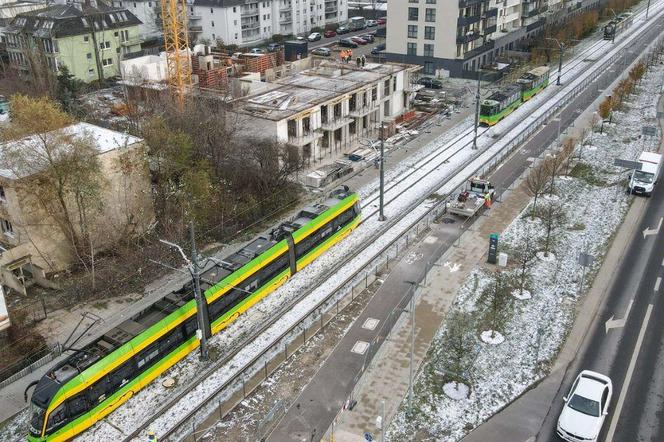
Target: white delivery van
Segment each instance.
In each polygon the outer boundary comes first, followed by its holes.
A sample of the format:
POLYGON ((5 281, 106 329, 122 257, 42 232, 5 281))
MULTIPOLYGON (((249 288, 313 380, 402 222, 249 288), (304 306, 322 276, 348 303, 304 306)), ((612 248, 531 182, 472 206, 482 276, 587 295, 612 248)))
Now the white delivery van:
POLYGON ((636 170, 632 173, 629 184, 628 189, 630 193, 648 196, 651 196, 655 185, 656 184, 662 161, 662 155, 652 152, 643 152, 637 161, 641 164, 641 170, 636 170))

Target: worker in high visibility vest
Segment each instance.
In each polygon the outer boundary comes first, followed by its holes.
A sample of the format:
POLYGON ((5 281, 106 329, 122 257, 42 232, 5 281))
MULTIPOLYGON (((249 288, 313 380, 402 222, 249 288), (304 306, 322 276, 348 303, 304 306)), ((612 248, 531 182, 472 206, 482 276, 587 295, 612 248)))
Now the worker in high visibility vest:
POLYGON ((150 430, 149 432, 148 430, 148 442, 157 442, 157 438, 154 432, 155 431, 150 430))
POLYGON ((485 206, 486 208, 490 208, 492 203, 492 199, 490 191, 485 194, 485 206))

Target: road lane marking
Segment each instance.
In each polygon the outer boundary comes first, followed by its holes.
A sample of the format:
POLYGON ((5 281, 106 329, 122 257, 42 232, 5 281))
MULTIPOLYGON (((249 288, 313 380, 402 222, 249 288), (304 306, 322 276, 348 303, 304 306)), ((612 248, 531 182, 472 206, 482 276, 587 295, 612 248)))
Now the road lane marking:
POLYGON ((656 228, 654 229, 645 228, 643 231, 644 240, 647 236, 652 235, 656 235, 658 234, 662 224, 664 218, 660 217, 660 219, 656 228))
POLYGON ((630 301, 625 314, 622 319, 614 319, 614 314, 606 321, 605 326, 605 330, 607 334, 610 329, 615 328, 623 328, 627 320, 633 304, 633 299, 630 301))
POLYGON ((661 277, 658 277, 655 284, 654 291, 657 292, 659 291, 660 286, 662 279, 661 277))
POLYGON ((637 340, 623 384, 609 429, 606 440, 606 442, 612 442, 621 412, 637 360, 647 327, 653 307, 653 305, 649 303, 637 340))
POLYGON ((663 258, 662 263, 661 265, 664 266, 664 260, 663 258))

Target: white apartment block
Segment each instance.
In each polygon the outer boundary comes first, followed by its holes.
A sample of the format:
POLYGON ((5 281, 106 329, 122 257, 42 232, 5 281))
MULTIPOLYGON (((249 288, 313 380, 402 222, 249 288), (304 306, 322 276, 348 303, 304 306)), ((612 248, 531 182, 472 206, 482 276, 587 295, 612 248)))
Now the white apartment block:
POLYGON ((396 64, 381 64, 369 63, 363 68, 326 60, 318 66, 268 84, 268 90, 237 99, 232 107, 240 116, 239 127, 297 146, 304 158, 310 162, 316 162, 338 156, 357 147, 359 140, 371 136, 375 138, 381 122, 392 121, 408 110, 410 98, 414 93, 409 87, 413 73, 420 70, 419 66, 396 64))
POLYGON ((475 78, 475 70, 484 65, 490 64, 499 56, 509 50, 513 50, 519 41, 528 38, 541 31, 545 23, 551 23, 563 20, 574 11, 590 9, 597 6, 599 0, 583 0, 569 5, 562 0, 390 0, 387 5, 388 18, 386 60, 422 65, 424 75, 434 75, 475 78))
POLYGON ((162 35, 160 22, 161 18, 161 11, 160 0, 113 0, 112 3, 113 6, 127 9, 139 19, 142 23, 139 27, 139 32, 141 39, 146 40, 157 38, 161 38, 162 35))
POLYGON ((236 44, 242 46, 253 45, 271 38, 274 34, 293 35, 306 34, 313 28, 346 21, 348 17, 348 6, 346 0, 267 0, 263 1, 249 0, 192 0, 189 12, 191 19, 190 26, 197 26, 196 31, 200 30, 198 41, 208 40, 212 43, 220 38, 225 44, 236 44))

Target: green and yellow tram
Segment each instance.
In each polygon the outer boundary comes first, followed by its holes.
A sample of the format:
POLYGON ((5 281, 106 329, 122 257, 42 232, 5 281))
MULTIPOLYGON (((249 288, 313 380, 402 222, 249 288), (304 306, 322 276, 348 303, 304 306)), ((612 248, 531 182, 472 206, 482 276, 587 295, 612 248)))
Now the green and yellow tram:
POLYGON ((509 85, 494 93, 481 102, 479 122, 482 124, 493 126, 535 95, 549 85, 549 74, 550 70, 548 66, 542 66, 533 69, 521 76, 516 83, 509 85))
MULTIPOLYGON (((39 380, 31 398, 32 415, 28 437, 29 441, 65 441, 80 433, 110 413, 165 371, 198 347, 196 308, 192 286, 190 282, 181 288, 166 295, 84 347, 79 349, 39 380)), ((248 309, 280 286, 291 276, 350 233, 360 221, 360 208, 357 194, 344 187, 333 191, 327 199, 304 209, 293 220, 281 224, 266 234, 256 238, 241 249, 207 270, 201 276, 201 288, 204 292, 213 334, 221 331, 248 309)))

